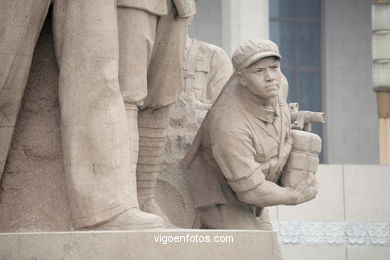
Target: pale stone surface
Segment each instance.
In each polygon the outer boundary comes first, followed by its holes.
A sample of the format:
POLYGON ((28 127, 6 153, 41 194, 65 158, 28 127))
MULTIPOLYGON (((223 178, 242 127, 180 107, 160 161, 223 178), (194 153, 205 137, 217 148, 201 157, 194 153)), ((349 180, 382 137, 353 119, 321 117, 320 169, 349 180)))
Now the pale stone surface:
POLYGON ((274 207, 269 207, 267 208, 270 216, 271 221, 274 222, 272 221, 277 221, 279 218, 279 206, 272 206, 274 207))
POLYGON ((329 120, 324 126, 325 133, 324 142, 326 143, 325 160, 332 164, 377 164, 379 156, 377 108, 375 94, 372 90, 372 45, 371 9, 372 1, 360 0, 346 0, 342 1, 324 1, 322 7, 323 16, 322 49, 324 58, 322 76, 324 80, 322 85, 324 105, 329 120), (353 104, 365 104, 360 107, 353 104), (350 98, 353 92, 353 100, 350 98))
POLYGON ((3 166, 1 162, 5 162, 12 138, 14 128, 21 104, 31 62, 34 45, 38 38, 41 27, 50 2, 49 0, 38 0, 33 2, 31 1, 15 2, 11 1, 3 2, 0 11, 0 24, 1 30, 0 55, 1 59, 0 74, 0 126, 13 127, 8 129, 1 128, 2 133, 0 133, 2 142, 0 150, 0 178, 3 172, 3 166))
POLYGON ((190 146, 201 123, 207 111, 219 94, 222 88, 231 76, 233 69, 229 59, 225 53, 219 47, 192 39, 187 36, 187 41, 183 64, 184 74, 184 90, 180 95, 178 101, 174 104, 170 106, 169 114, 168 141, 163 158, 161 179, 159 187, 165 192, 166 199, 160 199, 158 200, 173 223, 180 227, 191 228, 194 223, 195 213, 191 195, 187 183, 186 172, 182 166, 181 161, 190 146), (172 207, 180 212, 171 212, 172 207), (174 202, 177 205, 163 205, 174 202))
POLYGON ((0 143, 2 144, 0 147, 0 181, 1 179, 3 174, 6 161, 9 149, 9 148, 11 145, 12 140, 12 136, 14 132, 14 127, 12 126, 0 126, 0 143))
POLYGON ((155 188, 160 170, 162 157, 166 143, 166 129, 168 125, 168 105, 174 103, 183 87, 182 63, 187 29, 190 16, 194 15, 196 8, 193 0, 171 0, 169 1, 158 1, 146 2, 122 1, 118 9, 119 57, 119 81, 122 94, 125 105, 130 144, 129 149, 131 159, 130 166, 130 174, 133 174, 135 164, 137 169, 137 189, 139 206, 144 211, 162 216, 168 226, 173 226, 155 201, 155 188), (165 6, 165 15, 158 17, 158 6, 165 6))
POLYGON ((347 260, 386 260, 390 259, 390 247, 372 247, 354 246, 351 246, 347 247, 347 260))
POLYGON ((243 259, 277 260, 281 259, 274 254, 277 246, 276 233, 260 231, 195 231, 191 230, 175 231, 169 231, 143 232, 126 231, 120 232, 89 232, 55 233, 34 233, 0 234, 0 258, 5 260, 34 259, 146 259, 243 259), (200 240, 200 236, 208 236, 212 239, 216 235, 220 240, 222 236, 233 236, 233 243, 204 243, 188 242, 163 244, 155 241, 160 236, 180 236, 177 240, 185 240, 188 235, 190 241, 200 240))
MULTIPOLYGON (((372 34, 371 21, 371 7, 372 1, 360 0, 346 0, 342 1, 324 1, 321 10, 323 29, 320 33, 323 58, 321 73, 322 77, 322 103, 329 120, 323 128, 323 137, 324 145, 323 156, 325 163, 336 164, 375 164, 379 162, 377 109, 375 94, 372 90, 371 69, 371 38, 372 34), (360 106, 351 105, 353 101, 366 105, 360 106), (353 100, 349 97, 355 92, 353 100), (367 137, 361 141, 362 136, 367 137), (351 133, 350 129, 355 129, 351 133)), ((274 1, 266 0, 209 0, 199 2, 198 16, 206 19, 194 22, 198 30, 193 30, 191 36, 205 41, 218 43, 230 55, 238 44, 245 40, 245 35, 249 35, 250 37, 269 38, 268 32, 270 15, 268 5, 274 1), (247 8, 255 11, 255 16, 246 16, 247 8), (245 28, 244 35, 239 28, 245 28), (211 18, 209 14, 218 14, 211 18)))
POLYGON ((184 56, 183 67, 185 80, 184 85, 184 93, 191 95, 199 102, 195 104, 198 111, 202 109, 207 111, 207 106, 205 109, 205 105, 210 105, 213 103, 220 93, 225 84, 233 73, 233 67, 228 56, 226 54, 220 47, 204 42, 192 39, 187 35, 186 46, 184 56))
POLYGON ((345 217, 347 221, 374 222, 390 222, 390 198, 389 194, 390 178, 390 166, 370 165, 344 165, 345 201, 345 217))
POLYGON ((222 17, 221 7, 223 0, 210 0, 208 1, 197 1, 196 5, 197 9, 196 17, 192 23, 189 29, 189 34, 192 38, 199 39, 206 42, 219 46, 223 46, 222 41, 222 25, 221 21, 222 17))
MULTIPOLYGON (((296 188, 304 181, 309 178, 317 172, 319 161, 319 154, 321 151, 321 139, 318 135, 304 131, 292 129, 291 134, 293 141, 292 148, 289 154, 289 157, 283 169, 283 174, 280 179, 281 186, 286 187, 296 188)), ((293 119, 291 112, 291 122, 294 122, 293 127, 298 122, 293 119)), ((305 129, 304 124, 302 124, 299 126, 305 129)))
POLYGON ((20 98, 23 94, 24 88, 19 89, 15 88, 4 88, 1 90, 0 101, 1 106, 0 109, 0 125, 3 126, 9 126, 7 127, 15 126, 16 121, 20 107, 20 98))
MULTIPOLYGON (((64 172, 60 138, 60 131, 58 99, 58 71, 55 59, 50 20, 47 19, 36 48, 24 98, 23 106, 19 114, 14 143, 9 154, 8 166, 4 173, 2 184, 0 211, 0 232, 31 231, 55 231, 72 229, 70 221, 70 214, 64 180, 64 172)), ((189 193, 182 182, 169 179, 170 183, 164 180, 158 181, 157 200, 164 210, 180 227, 191 227, 194 213, 188 198, 185 202, 177 190, 189 193)), ((11 130, 5 132, 3 127, 1 134, 11 134, 11 130)))
MULTIPOLYGON (((345 246, 299 246, 283 245, 282 250, 283 260, 342 260, 350 260, 350 258, 347 258, 345 246)), ((366 258, 369 259, 376 259, 374 258, 366 258)))
POLYGON ((189 184, 194 201, 194 206, 199 209, 198 226, 202 228, 233 229, 271 229, 268 213, 263 208, 268 206, 300 204, 314 198, 317 192, 317 183, 313 174, 317 169, 319 153, 321 149, 321 139, 310 133, 298 130, 291 130, 290 108, 287 103, 288 84, 280 69, 279 60, 281 58, 277 45, 270 40, 253 40, 243 43, 235 52, 231 61, 236 71, 226 84, 217 100, 207 114, 184 160, 188 173, 189 184), (291 174, 291 181, 296 176, 306 175, 297 183, 291 182, 292 186, 281 186, 277 184, 284 174, 291 174))
POLYGON ((279 206, 279 221, 290 221, 294 220, 309 221, 344 221, 344 194, 343 165, 319 165, 318 171, 316 175, 319 182, 319 192, 315 200, 299 205, 293 207, 287 206, 279 206))
POLYGON ((134 158, 134 151, 138 146, 132 146, 133 140, 137 137, 130 131, 137 131, 135 117, 128 121, 124 101, 124 96, 121 90, 118 77, 120 58, 120 29, 116 1, 97 0, 67 1, 66 16, 63 28, 63 39, 62 56, 60 65, 59 96, 61 111, 61 131, 65 173, 69 202, 72 214, 72 221, 76 228, 91 227, 99 230, 98 224, 111 219, 113 223, 119 221, 118 214, 128 217, 113 225, 117 228, 132 229, 138 224, 142 227, 147 223, 158 223, 163 221, 159 217, 141 212, 138 207, 134 158), (130 214, 128 209, 139 209, 130 214))
POLYGON ((221 5, 222 17, 221 21, 222 33, 222 45, 225 50, 230 56, 238 46, 244 41, 255 38, 268 39, 269 37, 269 5, 268 0, 245 0, 245 2, 238 0, 221 0, 221 5))
MULTIPOLYGON (((66 194, 63 163, 60 138, 60 113, 58 103, 58 71, 55 58, 52 36, 49 23, 46 23, 41 34, 40 39, 35 50, 34 57, 22 105, 16 125, 15 133, 1 185, 2 187, 0 203, 0 232, 43 231, 55 231, 72 229, 70 221, 70 212, 66 194)), ((4 128, 0 128, 3 134, 4 128)))
MULTIPOLYGON (((119 89, 118 71, 124 72, 122 61, 128 60, 123 49, 123 40, 129 34, 133 40, 137 30, 146 32, 147 24, 137 20, 128 30, 123 31, 122 21, 127 22, 116 9, 117 1, 62 1, 60 5, 54 0, 54 27, 57 54, 60 58, 59 99, 61 110, 61 127, 62 147, 58 143, 60 139, 58 132, 51 129, 57 122, 45 114, 58 108, 58 100, 51 107, 43 107, 44 113, 39 114, 35 107, 41 100, 31 100, 32 108, 26 108, 31 115, 25 128, 22 121, 21 140, 15 139, 13 150, 19 157, 23 155, 45 159, 55 153, 55 159, 62 159, 61 153, 55 148, 63 148, 63 162, 62 169, 64 170, 73 223, 78 228, 94 225, 111 218, 131 208, 138 208, 136 187, 135 164, 137 160, 138 143, 133 145, 138 138, 136 113, 127 113, 122 101, 129 102, 125 93, 120 91, 127 88, 124 83, 120 82, 123 89, 119 89), (131 116, 130 120, 126 120, 126 114, 131 116), (124 54, 120 60, 119 54, 124 54)), ((188 18, 194 14, 196 9, 193 0, 158 0, 151 2, 143 2, 125 1, 119 2, 120 9, 129 11, 132 18, 136 12, 151 23, 151 33, 157 38, 151 40, 157 45, 145 55, 149 58, 141 64, 144 70, 143 86, 144 93, 148 87, 148 96, 132 97, 146 99, 147 108, 165 106, 173 102, 182 86, 181 65, 188 18), (151 76, 146 76, 149 67, 151 76)), ((1 42, 1 55, 7 58, 2 60, 1 81, 1 97, 0 104, 6 116, 0 118, 0 126, 13 126, 17 116, 35 44, 50 5, 53 1, 47 0, 27 1, 19 5, 8 0, 2 5, 1 30, 5 32, 6 40, 1 42), (16 33, 17 29, 25 33, 16 33)), ((151 47, 143 40, 141 46, 131 45, 133 52, 140 54, 140 50, 151 47)), ((18 160, 23 159, 10 156, 9 169, 16 171, 18 160)), ((149 217, 139 211, 129 222, 145 219, 149 217)), ((45 164, 43 166, 31 165, 23 171, 39 172, 45 164)), ((50 82, 53 76, 58 80, 58 74, 43 75, 50 82)), ((2 148, 1 156, 5 157, 8 146, 2 148)), ((138 55, 129 59, 141 63, 138 55)), ((7 132, 0 137, 9 139, 11 135, 7 132)), ((51 87, 52 84, 39 83, 51 87)), ((28 97, 36 97, 36 92, 28 97)), ((17 185, 11 181, 8 185, 17 185)), ((134 103, 140 100, 130 100, 134 103)), ((48 103, 52 101, 50 96, 48 103)))

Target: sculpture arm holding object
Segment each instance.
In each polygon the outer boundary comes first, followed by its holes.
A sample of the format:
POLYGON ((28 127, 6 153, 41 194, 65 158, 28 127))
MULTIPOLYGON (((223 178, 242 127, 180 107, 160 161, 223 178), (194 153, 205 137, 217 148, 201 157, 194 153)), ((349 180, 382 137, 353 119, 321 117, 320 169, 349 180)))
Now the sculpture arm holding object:
POLYGON ((258 207, 264 207, 280 205, 297 205, 313 199, 316 197, 318 190, 318 183, 312 173, 309 178, 303 180, 300 185, 295 188, 282 187, 272 182, 266 180, 251 190, 241 192, 237 192, 238 198, 242 201, 249 204, 255 205, 258 207))
POLYGON ((326 121, 325 114, 320 112, 302 111, 298 111, 298 103, 289 103, 291 119, 291 134, 293 141, 292 148, 287 162, 284 167, 280 182, 283 187, 287 187, 294 188, 298 186, 306 179, 315 178, 314 175, 317 171, 319 160, 319 155, 321 151, 322 142, 320 137, 314 133, 310 133, 311 129, 311 122, 323 123, 326 121))
POLYGON ((318 188, 318 184, 313 175, 311 175, 294 188, 288 187, 282 187, 270 181, 267 181, 263 172, 262 172, 260 163, 255 160, 255 152, 250 137, 244 134, 230 133, 221 133, 215 135, 212 151, 217 163, 230 186, 242 202, 260 207, 280 205, 296 205, 314 199, 317 193, 318 188))

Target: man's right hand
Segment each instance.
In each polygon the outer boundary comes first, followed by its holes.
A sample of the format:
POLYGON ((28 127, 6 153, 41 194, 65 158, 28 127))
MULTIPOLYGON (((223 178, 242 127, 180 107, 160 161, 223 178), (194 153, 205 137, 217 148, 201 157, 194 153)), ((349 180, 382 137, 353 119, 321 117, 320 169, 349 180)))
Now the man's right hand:
POLYGON ((318 182, 315 177, 312 173, 310 173, 307 178, 306 178, 294 189, 292 189, 293 195, 295 199, 293 200, 295 201, 294 205, 300 204, 311 200, 315 198, 318 192, 318 186, 319 186, 318 182))

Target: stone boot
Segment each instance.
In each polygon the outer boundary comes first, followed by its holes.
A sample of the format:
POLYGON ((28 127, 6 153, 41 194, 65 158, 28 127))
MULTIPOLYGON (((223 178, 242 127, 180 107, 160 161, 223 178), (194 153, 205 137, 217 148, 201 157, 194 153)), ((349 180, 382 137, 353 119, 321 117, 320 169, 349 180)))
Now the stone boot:
POLYGON ((162 218, 156 215, 143 212, 138 208, 131 208, 104 223, 91 227, 85 228, 88 230, 131 230, 154 229, 161 229, 165 228, 164 222, 162 218))
POLYGON ((134 195, 130 204, 134 206, 109 220, 85 229, 94 230, 119 230, 144 229, 165 228, 164 221, 160 216, 143 212, 140 210, 137 195, 136 167, 138 156, 138 145, 139 139, 138 134, 137 115, 138 111, 135 105, 126 104, 126 113, 128 126, 130 157, 130 173, 132 176, 132 180, 129 184, 129 188, 134 195))
POLYGON ((170 222, 169 219, 156 203, 154 195, 158 177, 159 175, 162 158, 167 140, 168 115, 169 107, 167 106, 154 110, 147 110, 140 112, 138 116, 139 134, 139 152, 137 164, 137 182, 138 198, 140 207, 143 211, 159 215, 163 218, 165 223, 168 228, 178 228, 170 222))

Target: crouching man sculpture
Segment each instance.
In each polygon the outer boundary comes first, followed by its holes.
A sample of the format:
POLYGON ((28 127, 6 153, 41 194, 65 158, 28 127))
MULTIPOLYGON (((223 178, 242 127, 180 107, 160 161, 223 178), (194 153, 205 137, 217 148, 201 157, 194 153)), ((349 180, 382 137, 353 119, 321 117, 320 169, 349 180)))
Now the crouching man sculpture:
MULTIPOLYGON (((208 113, 189 151, 184 159, 184 163, 188 170, 188 180, 193 196, 195 207, 200 210, 195 228, 230 229, 257 229, 268 230, 272 229, 265 207, 277 205, 295 205, 314 199, 317 193, 318 185, 314 175, 318 164, 318 155, 321 149, 321 140, 317 135, 299 130, 292 130, 290 108, 286 102, 287 92, 287 81, 280 69, 279 61, 281 57, 277 45, 268 40, 253 40, 242 44, 232 56, 235 73, 225 86, 221 94, 208 113)), ((296 118, 307 121, 302 113, 298 116, 294 114, 296 118)))

